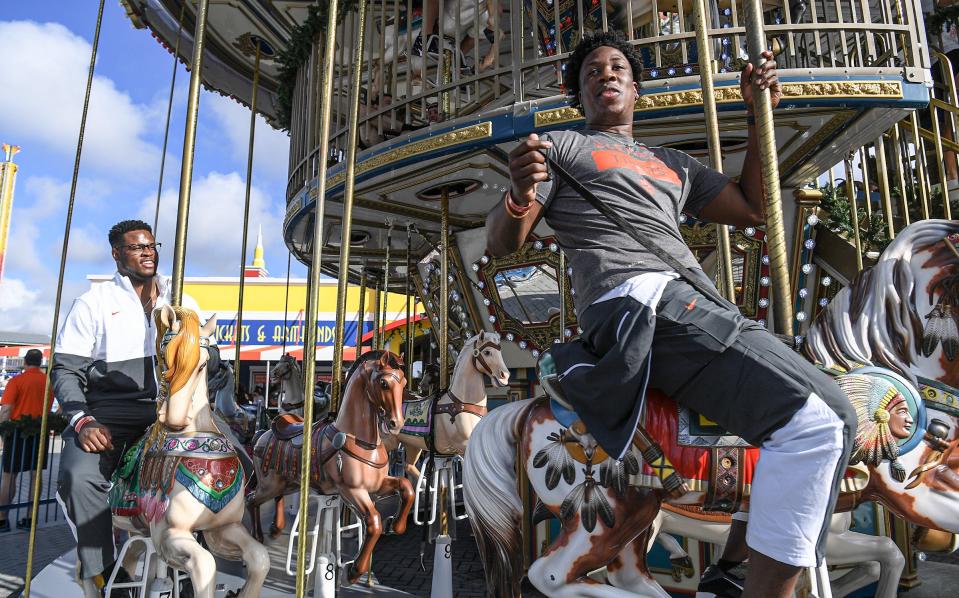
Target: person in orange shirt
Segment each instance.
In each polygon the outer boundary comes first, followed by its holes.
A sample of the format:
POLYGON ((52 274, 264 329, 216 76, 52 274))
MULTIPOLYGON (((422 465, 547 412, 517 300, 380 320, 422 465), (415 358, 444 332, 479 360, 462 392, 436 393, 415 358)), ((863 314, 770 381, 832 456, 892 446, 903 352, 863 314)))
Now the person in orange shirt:
MULTIPOLYGON (((41 369, 43 357, 42 352, 36 349, 30 349, 24 357, 25 370, 8 382, 0 402, 0 423, 29 417, 41 418, 43 410, 43 395, 46 384, 46 375, 41 369)), ((22 436, 11 434, 3 438, 2 475, 0 482, 0 507, 8 505, 12 500, 15 493, 18 474, 22 471, 32 470, 36 467, 40 444, 38 435, 22 436)), ((0 510, 0 532, 10 531, 10 525, 7 519, 7 512, 0 510)), ((18 528, 30 528, 30 518, 22 518, 17 523, 18 528)))

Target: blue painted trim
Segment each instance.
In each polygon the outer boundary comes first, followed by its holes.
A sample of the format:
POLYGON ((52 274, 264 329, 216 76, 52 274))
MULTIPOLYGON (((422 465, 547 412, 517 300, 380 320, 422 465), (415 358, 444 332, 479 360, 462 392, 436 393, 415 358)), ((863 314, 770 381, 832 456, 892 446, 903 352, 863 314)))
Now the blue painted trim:
MULTIPOLYGON (((535 114, 567 106, 569 101, 561 101, 535 106, 527 113, 519 115, 508 112, 489 118, 479 117, 424 131, 396 142, 390 142, 362 152, 357 157, 358 164, 382 154, 411 144, 487 121, 492 124, 492 135, 483 139, 440 149, 391 163, 364 173, 357 177, 357 182, 368 180, 389 171, 440 156, 457 154, 517 139, 530 133, 581 128, 585 123, 562 123, 548 127, 535 128, 535 114)), ((903 98, 853 99, 837 102, 835 98, 818 100, 783 100, 779 109, 815 107, 839 107, 858 110, 880 106, 908 109, 924 107, 929 103, 929 90, 922 83, 911 83, 894 77, 859 75, 842 77, 845 81, 896 81, 902 84, 903 98)), ((299 203, 296 211, 284 228, 284 241, 292 247, 291 231, 312 209, 311 192, 318 184, 313 178, 298 192, 288 204, 299 203)), ((637 113, 634 122, 686 114, 702 113, 702 107, 691 106, 681 108, 657 110, 637 113)), ((742 111, 742 103, 718 104, 717 109, 722 112, 742 111)), ((781 77, 784 83, 816 81, 818 77, 804 76, 781 77)), ((327 179, 346 171, 346 163, 340 163, 328 169, 327 179)), ((696 83, 691 82, 683 85, 670 86, 669 91, 682 91, 700 88, 696 83)), ((326 189, 327 197, 335 196, 343 190, 345 182, 326 189)), ((737 82, 731 81, 717 88, 737 86, 737 82)), ((660 93, 668 90, 656 87, 651 93, 660 93)), ((826 76, 819 76, 818 80, 828 80, 826 76)))

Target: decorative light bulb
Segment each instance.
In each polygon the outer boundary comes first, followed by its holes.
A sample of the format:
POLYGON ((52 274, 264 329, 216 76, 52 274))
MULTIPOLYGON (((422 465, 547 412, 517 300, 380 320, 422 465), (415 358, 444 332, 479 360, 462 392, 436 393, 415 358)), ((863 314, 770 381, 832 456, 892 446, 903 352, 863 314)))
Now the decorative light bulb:
POLYGON ((485 255, 484 255, 479 259, 480 263, 484 265, 488 263, 489 261, 489 257, 485 255))
POLYGON ((507 333, 506 338, 507 341, 512 342, 514 339, 514 335, 511 333, 507 333))
POLYGON ((812 264, 807 263, 802 265, 801 269, 804 274, 808 274, 812 272, 813 267, 812 264))
POLYGON ((803 288, 799 290, 798 294, 801 299, 805 299, 808 295, 808 289, 804 288, 803 288))
POLYGON ((495 323, 497 319, 496 320, 496 316, 491 314, 492 315, 489 315, 488 319, 490 323, 495 323))
POLYGON ((814 226, 818 224, 819 220, 819 218, 816 214, 812 214, 807 217, 807 222, 810 226, 814 226))
POLYGON ((813 249, 816 245, 814 240, 812 239, 807 239, 804 243, 804 247, 807 249, 813 249))
POLYGON ((826 298, 822 298, 819 300, 819 304, 821 307, 825 307, 828 306, 829 302, 830 301, 826 298))
POLYGON ((770 278, 767 276, 762 276, 760 280, 760 284, 765 287, 769 286, 770 282, 770 278))
POLYGON ((756 231, 757 230, 753 227, 746 227, 744 230, 744 234, 749 237, 751 237, 755 235, 756 231))
POLYGON ((520 349, 526 349, 527 345, 526 341, 520 340, 522 341, 519 341, 518 345, 520 349))
POLYGON ((769 303, 768 299, 764 298, 759 298, 758 303, 759 307, 763 308, 767 307, 769 303))
POLYGON ((832 284, 832 280, 830 276, 824 276, 821 281, 821 284, 826 287, 830 286, 832 284))
POLYGON ((542 250, 543 246, 543 243, 538 240, 534 242, 533 246, 535 250, 542 250))
POLYGON ((804 312, 802 311, 795 313, 795 317, 797 321, 802 322, 806 320, 807 316, 808 315, 804 312))

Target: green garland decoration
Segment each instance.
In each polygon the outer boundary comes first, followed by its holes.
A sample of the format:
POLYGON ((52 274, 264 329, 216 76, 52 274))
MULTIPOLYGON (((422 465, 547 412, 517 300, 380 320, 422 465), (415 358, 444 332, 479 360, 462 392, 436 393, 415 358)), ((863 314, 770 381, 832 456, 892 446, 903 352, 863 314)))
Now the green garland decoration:
MULTIPOLYGON (((279 66, 279 86, 277 92, 277 122, 282 129, 288 131, 291 125, 293 98, 297 73, 302 66, 308 62, 315 40, 319 34, 324 32, 328 21, 328 10, 330 1, 326 0, 309 7, 308 16, 304 22, 293 30, 286 48, 279 52, 277 59, 279 66)), ((356 8, 358 0, 337 0, 337 22, 341 23, 346 14, 356 8)))
MULTIPOLYGON (((15 433, 20 437, 38 436, 41 428, 41 419, 37 417, 28 416, 14 420, 10 420, 0 423, 0 435, 5 436, 9 436, 15 433)), ((59 413, 51 413, 48 417, 48 430, 56 434, 60 434, 68 425, 68 419, 59 413)))

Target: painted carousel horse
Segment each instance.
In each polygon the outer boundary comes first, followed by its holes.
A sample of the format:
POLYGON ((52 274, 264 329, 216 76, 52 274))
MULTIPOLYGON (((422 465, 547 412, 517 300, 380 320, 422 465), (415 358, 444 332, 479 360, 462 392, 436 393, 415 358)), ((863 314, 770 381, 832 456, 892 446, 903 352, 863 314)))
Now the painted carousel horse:
MULTIPOLYGON (((825 562, 832 566, 848 566, 849 570, 830 582, 833 598, 842 598, 872 583, 877 582, 874 598, 893 598, 897 596, 899 579, 905 564, 905 558, 896 543, 890 538, 851 531, 852 511, 845 511, 834 514, 830 523, 825 549, 825 562)), ((672 567, 672 577, 678 583, 683 576, 691 578, 695 572, 691 557, 670 533, 722 547, 726 542, 730 526, 731 515, 724 513, 709 513, 696 508, 663 504, 654 526, 655 541, 667 551, 672 567)))
MULTIPOLYGON (((517 453, 534 492, 546 509, 559 518, 564 530, 547 551, 531 565, 528 575, 534 586, 550 596, 667 596, 650 576, 645 561, 649 527, 665 499, 674 504, 729 506, 745 501, 749 475, 758 455, 732 438, 705 448, 694 423, 703 424, 693 413, 681 417, 675 402, 656 390, 648 392, 644 426, 638 429, 633 449, 619 462, 608 457, 582 425, 561 426, 545 398, 511 403, 492 411, 474 430, 464 469, 464 499, 495 595, 518 596, 523 510, 514 469, 517 453), (606 565, 609 585, 598 585, 585 575, 606 565), (683 446, 678 440, 681 427, 688 440, 683 446)), ((953 533, 959 532, 959 407, 959 333, 959 222, 927 220, 906 227, 886 250, 875 267, 859 275, 847 289, 842 290, 810 329, 804 349, 806 356, 840 375, 838 381, 855 407, 859 419, 851 467, 844 481, 840 506, 847 509, 862 501, 874 499, 912 523, 953 533)))
POLYGON ((499 334, 490 332, 481 332, 466 341, 457 358, 449 388, 437 396, 408 400, 403 403, 404 425, 399 434, 383 439, 389 450, 395 450, 401 443, 406 450, 407 474, 416 480, 420 472, 414 467, 421 452, 430 450, 440 455, 463 455, 470 437, 476 425, 487 413, 487 399, 484 379, 487 375, 495 386, 504 387, 508 385, 510 373, 503 360, 499 334))
MULTIPOLYGON (((372 497, 399 493, 402 503, 393 527, 395 533, 405 533, 406 520, 413 502, 413 489, 408 479, 387 476, 388 454, 381 437, 398 433, 403 426, 402 400, 405 393, 406 379, 398 356, 384 351, 372 351, 363 355, 351 368, 336 419, 331 422, 317 422, 310 431, 312 442, 310 489, 325 495, 338 494, 356 511, 365 523, 366 535, 358 557, 350 568, 349 577, 351 583, 370 570, 372 552, 379 537, 384 532, 381 518, 372 497)), ((274 420, 272 428, 257 441, 253 452, 257 468, 258 488, 249 498, 255 533, 262 536, 259 526, 259 506, 269 500, 299 490, 303 426, 279 417, 274 420)))
MULTIPOLYGON (((302 424, 303 407, 305 403, 303 386, 304 380, 300 363, 292 356, 286 353, 271 371, 271 381, 275 384, 279 384, 281 389, 279 406, 281 413, 280 417, 288 424, 302 424)), ((331 402, 328 383, 317 382, 315 386, 313 410, 314 421, 324 421, 328 415, 331 402)), ((285 498, 282 494, 275 499, 274 517, 270 527, 270 535, 274 538, 278 537, 285 528, 285 498)))
MULTIPOLYGON (((271 371, 271 382, 280 385, 281 390, 279 407, 281 412, 302 417, 304 402, 304 379, 300 363, 291 355, 285 354, 271 371)), ((314 390, 314 398, 313 413, 314 419, 318 421, 326 418, 328 414, 330 405, 329 385, 324 382, 316 382, 314 390)))
POLYGON ((256 419, 255 415, 248 413, 237 404, 234 383, 234 371, 230 364, 220 358, 218 347, 210 346, 209 351, 210 356, 207 369, 207 381, 209 397, 214 406, 214 414, 218 417, 228 426, 234 437, 236 446, 243 446, 251 441, 256 430, 256 419))
POLYGON ((258 597, 270 566, 269 555, 265 547, 255 540, 243 525, 244 507, 244 472, 233 446, 214 423, 208 400, 206 373, 210 337, 216 325, 213 318, 201 329, 196 313, 188 309, 165 306, 155 312, 160 383, 161 387, 157 421, 138 444, 127 451, 113 477, 110 498, 115 526, 133 533, 149 535, 160 558, 171 566, 189 572, 197 597, 213 598, 216 587, 216 564, 213 555, 245 562, 247 579, 237 596, 258 597), (201 530, 209 551, 199 544, 193 534, 201 530))

